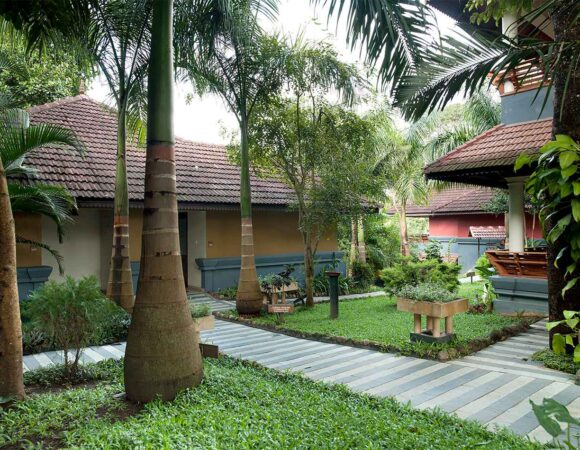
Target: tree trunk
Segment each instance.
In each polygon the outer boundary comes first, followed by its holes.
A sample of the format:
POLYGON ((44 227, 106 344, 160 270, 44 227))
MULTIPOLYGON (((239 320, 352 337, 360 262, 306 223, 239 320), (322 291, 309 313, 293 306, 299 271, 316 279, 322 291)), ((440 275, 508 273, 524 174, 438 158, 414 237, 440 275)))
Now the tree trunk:
MULTIPOLYGON (((575 141, 580 141, 580 71, 573 69, 569 81, 567 77, 571 62, 569 57, 563 57, 560 69, 554 75, 554 100, 553 135, 562 134, 570 135, 575 141)), ((562 297, 561 292, 566 283, 563 270, 558 269, 554 263, 560 249, 568 242, 557 242, 552 245, 548 245, 548 273, 549 295, 549 317, 551 321, 563 319, 563 310, 579 310, 580 287, 579 283, 567 292, 565 298, 562 297)), ((555 42, 568 41, 580 42, 580 22, 574 20, 580 7, 578 2, 553 15, 555 42)), ((546 233, 560 219, 556 216, 550 223, 546 224, 546 233)), ((555 328, 550 331, 551 336, 560 330, 555 328)), ((575 275, 579 276, 580 268, 575 275)))
MULTIPOLYGON (((107 291, 107 296, 128 312, 132 312, 134 301, 129 243, 129 210, 126 155, 126 106, 121 104, 118 111, 117 122, 117 147, 115 193, 112 253, 107 291)), ((125 96, 120 92, 121 99, 125 96)), ((123 99, 120 103, 126 103, 123 99)))
POLYGON ((351 217, 351 241, 349 258, 349 262, 348 273, 349 277, 352 277, 353 271, 353 267, 354 263, 357 259, 358 241, 358 223, 355 217, 351 217))
POLYGON ((314 255, 312 247, 312 242, 309 236, 305 241, 305 249, 304 264, 305 278, 306 300, 306 307, 314 307, 313 283, 314 275, 314 255))
POLYGON ((179 391, 199 385, 203 376, 203 370, 200 349, 186 295, 179 243, 173 120, 173 101, 172 0, 158 0, 153 3, 152 33, 148 85, 148 112, 143 231, 141 261, 138 289, 125 354, 125 387, 128 398, 135 401, 148 402, 158 397, 164 400, 173 399, 179 391))
POLYGON ((366 263, 366 249, 364 233, 364 224, 362 216, 358 216, 358 234, 357 238, 358 244, 358 261, 362 263, 366 263))
POLYGON ((16 267, 16 245, 15 228, 5 173, 1 159, 0 160, 0 270, 0 397, 12 397, 16 399, 24 399, 22 337, 16 267))
POLYGON ((240 123, 241 139, 241 150, 240 148, 241 164, 240 206, 241 214, 241 263, 236 302, 237 311, 241 314, 259 314, 262 308, 263 299, 257 274, 254 251, 251 198, 251 190, 249 168, 248 139, 248 129, 247 118, 244 117, 240 123))
POLYGON ((401 245, 401 252, 402 256, 410 256, 410 251, 408 235, 407 222, 406 210, 406 206, 402 206, 399 212, 400 231, 401 245))

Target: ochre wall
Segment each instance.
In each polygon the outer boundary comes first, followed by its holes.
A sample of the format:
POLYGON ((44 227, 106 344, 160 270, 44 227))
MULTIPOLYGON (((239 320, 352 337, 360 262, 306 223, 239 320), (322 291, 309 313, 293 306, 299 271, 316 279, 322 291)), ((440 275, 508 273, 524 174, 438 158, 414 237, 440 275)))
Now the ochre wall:
MULTIPOLYGON (((469 237, 469 226, 505 226, 504 214, 497 215, 491 214, 471 214, 473 215, 437 216, 433 216, 429 218, 429 235, 435 237, 469 237)), ((538 239, 542 238, 541 226, 538 219, 536 219, 535 227, 532 234, 533 217, 526 213, 526 237, 531 238, 538 239)))
MULTIPOLYGON (((272 211, 253 211, 253 220, 255 253, 257 256, 303 252, 303 245, 301 236, 298 230, 298 216, 297 212, 272 211)), ((232 257, 239 256, 241 244, 240 215, 238 211, 206 211, 206 258, 232 257)), ((330 251, 337 250, 336 236, 334 230, 329 230, 322 239, 318 247, 319 251, 330 251)))
MULTIPOLYGON (((40 215, 20 213, 15 213, 14 217, 16 230, 17 235, 23 238, 40 242, 42 242, 42 223, 40 215)), ((27 244, 17 244, 17 267, 27 267, 38 266, 42 264, 42 250, 27 244)))

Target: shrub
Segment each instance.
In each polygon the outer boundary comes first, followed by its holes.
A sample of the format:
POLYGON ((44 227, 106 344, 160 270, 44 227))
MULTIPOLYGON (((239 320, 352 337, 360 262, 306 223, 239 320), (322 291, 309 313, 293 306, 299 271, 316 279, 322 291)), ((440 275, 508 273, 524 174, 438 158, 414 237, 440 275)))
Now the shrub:
MULTIPOLYGON (((315 296, 329 296, 329 280, 325 273, 326 271, 337 270, 333 267, 327 266, 318 272, 315 276, 313 280, 313 290, 315 296)), ((346 277, 341 274, 338 279, 339 289, 339 295, 346 295, 350 292, 353 287, 354 281, 350 278, 346 277)))
POLYGON ((402 287, 396 291, 396 296, 412 300, 430 302, 449 302, 457 299, 457 295, 438 284, 426 283, 415 285, 407 285, 402 287))
POLYGON ((29 326, 42 333, 46 336, 47 345, 64 351, 64 376, 72 376, 78 369, 81 349, 93 342, 102 341, 104 334, 119 326, 120 318, 122 314, 118 312, 119 308, 102 294, 100 287, 95 277, 86 277, 78 281, 68 276, 64 282, 49 281, 31 295, 23 304, 25 315, 30 321, 29 326), (117 319, 113 324, 110 320, 111 313, 117 315, 117 319), (74 359, 70 361, 69 350, 74 352, 74 359))
POLYGON ((460 270, 460 265, 453 263, 449 263, 439 262, 435 260, 413 261, 409 258, 403 258, 401 263, 395 266, 388 268, 382 270, 380 276, 384 283, 387 292, 392 293, 406 285, 415 285, 423 283, 437 284, 443 287, 449 291, 455 291, 459 285, 458 277, 460 270))
POLYGON ((442 262, 441 252, 442 250, 442 246, 440 242, 433 240, 431 240, 427 246, 425 248, 425 253, 426 259, 431 260, 435 260, 439 262, 442 262))
POLYGON ((475 272, 483 279, 488 281, 489 277, 495 274, 495 270, 491 264, 486 254, 482 254, 476 261, 475 266, 475 272))
POLYGON ((211 315, 211 308, 209 304, 199 304, 191 303, 189 304, 192 317, 193 318, 198 318, 207 316, 211 315))
POLYGON ((373 285, 375 280, 375 276, 372 268, 369 264, 358 261, 355 261, 352 266, 352 280, 356 288, 363 290, 367 290, 373 285))
POLYGON ((231 287, 218 289, 217 293, 223 298, 229 299, 231 300, 236 299, 237 293, 237 286, 233 286, 231 287))

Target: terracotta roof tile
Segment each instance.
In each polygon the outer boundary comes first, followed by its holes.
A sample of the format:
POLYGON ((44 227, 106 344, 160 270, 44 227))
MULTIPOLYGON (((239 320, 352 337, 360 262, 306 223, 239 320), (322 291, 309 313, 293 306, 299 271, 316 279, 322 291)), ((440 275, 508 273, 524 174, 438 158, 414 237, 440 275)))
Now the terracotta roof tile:
POLYGON ((552 125, 552 118, 542 120, 506 125, 501 124, 487 131, 454 150, 441 158, 426 166, 424 171, 427 176, 443 173, 490 167, 513 166, 518 155, 523 152, 534 152, 545 143, 551 139, 552 125))
POLYGON ((422 217, 434 215, 476 214, 479 213, 485 213, 484 209, 484 205, 488 203, 494 195, 494 191, 489 188, 457 187, 436 192, 432 194, 427 205, 412 205, 408 206, 407 213, 411 216, 422 217))
MULTIPOLYGON (((79 95, 29 109, 32 123, 48 123, 65 127, 75 131, 89 151, 84 158, 67 150, 56 147, 35 151, 27 158, 26 163, 38 170, 38 179, 46 183, 65 185, 78 200, 114 200, 114 189, 116 138, 116 118, 112 109, 84 95, 79 95)), ((229 163, 224 146, 192 142, 184 139, 176 138, 176 151, 178 198, 179 202, 194 203, 239 204, 239 168, 229 163)), ((257 205, 287 205, 293 201, 293 193, 289 187, 276 179, 258 179, 252 175, 252 202, 257 205)), ((127 155, 129 198, 134 201, 142 200, 144 187, 145 150, 129 143, 127 155)))

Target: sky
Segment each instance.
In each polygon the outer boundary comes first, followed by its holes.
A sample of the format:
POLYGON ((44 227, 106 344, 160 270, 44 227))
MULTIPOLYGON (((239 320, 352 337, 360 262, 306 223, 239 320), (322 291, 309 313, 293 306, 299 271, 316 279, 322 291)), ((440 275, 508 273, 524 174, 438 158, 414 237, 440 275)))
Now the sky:
MULTIPOLYGON (((196 95, 189 105, 186 101, 187 96, 193 92, 191 85, 180 83, 175 86, 174 93, 175 112, 174 116, 175 134, 180 137, 199 142, 222 144, 229 142, 229 138, 223 134, 224 130, 230 132, 237 129, 237 123, 232 113, 228 110, 219 96, 213 95, 207 95, 202 98, 196 95)), ((293 38, 301 33, 305 39, 315 41, 326 41, 332 44, 344 61, 362 65, 364 57, 359 54, 359 49, 350 50, 350 46, 346 43, 347 39, 346 28, 343 23, 339 23, 337 28, 334 18, 328 24, 326 10, 322 7, 314 8, 311 4, 311 0, 280 0, 278 22, 263 22, 264 28, 271 32, 278 31, 293 38)), ((99 78, 93 81, 87 93, 92 98, 112 104, 109 96, 109 92, 104 79, 99 78)), ((437 16, 439 26, 444 29, 451 28, 453 21, 442 14, 437 16)))

